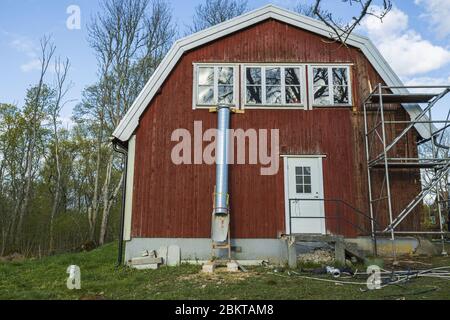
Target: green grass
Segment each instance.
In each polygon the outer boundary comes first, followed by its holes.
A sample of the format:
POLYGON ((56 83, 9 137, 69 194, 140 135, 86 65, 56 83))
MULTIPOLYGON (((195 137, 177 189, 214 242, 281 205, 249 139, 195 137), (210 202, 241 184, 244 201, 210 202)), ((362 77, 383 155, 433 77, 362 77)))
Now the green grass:
MULTIPOLYGON (((158 270, 139 271, 124 267, 116 269, 114 265, 117 249, 116 245, 107 245, 92 252, 60 255, 37 260, 29 260, 22 262, 0 262, 0 299, 94 299, 98 298, 111 299, 353 299, 450 299, 450 282, 445 280, 416 279, 400 287, 394 286, 379 290, 364 293, 359 290, 365 286, 349 285, 345 286, 288 276, 286 272, 274 273, 264 268, 252 268, 246 273, 231 274, 219 272, 212 275, 201 274, 199 266, 184 265, 176 268, 163 267, 158 270), (66 268, 72 264, 80 265, 82 289, 71 291, 66 288, 66 268)), ((433 262, 437 265, 450 265, 450 258, 435 258, 433 262)), ((330 279, 327 275, 322 278, 330 279)))

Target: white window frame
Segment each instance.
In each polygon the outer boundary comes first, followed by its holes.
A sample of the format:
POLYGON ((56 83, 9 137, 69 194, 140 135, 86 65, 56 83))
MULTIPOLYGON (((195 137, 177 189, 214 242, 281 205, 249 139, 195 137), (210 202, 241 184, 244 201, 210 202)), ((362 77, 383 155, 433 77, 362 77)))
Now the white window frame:
POLYGON ((306 95, 307 91, 306 78, 306 64, 298 64, 282 63, 270 64, 258 63, 256 64, 242 64, 241 73, 241 103, 244 109, 279 109, 277 110, 286 109, 307 109, 306 101, 307 103, 306 95), (266 102, 266 78, 265 73, 267 68, 281 68, 281 104, 270 104, 266 102), (261 86, 262 104, 255 104, 247 103, 247 96, 246 98, 247 91, 246 72, 247 68, 261 68, 261 73, 262 81, 261 86), (301 99, 301 103, 286 103, 286 92, 285 75, 284 68, 300 68, 300 79, 301 99))
POLYGON ((240 101, 239 96, 239 85, 240 81, 239 76, 239 64, 231 63, 193 63, 193 90, 192 109, 208 109, 212 107, 216 107, 218 104, 218 80, 217 82, 218 74, 218 67, 229 67, 233 68, 233 88, 234 92, 233 97, 233 102, 229 105, 233 107, 239 108, 240 101), (198 102, 198 76, 200 67, 210 67, 214 68, 214 100, 213 104, 202 104, 198 102))
POLYGON ((308 76, 309 104, 311 108, 343 107, 349 107, 353 106, 352 81, 351 64, 312 64, 308 66, 308 76), (328 68, 328 84, 330 95, 330 104, 323 105, 314 103, 314 93, 313 72, 314 68, 328 68), (343 68, 347 69, 348 76, 349 98, 349 102, 346 104, 334 104, 334 92, 333 77, 332 68, 343 68))

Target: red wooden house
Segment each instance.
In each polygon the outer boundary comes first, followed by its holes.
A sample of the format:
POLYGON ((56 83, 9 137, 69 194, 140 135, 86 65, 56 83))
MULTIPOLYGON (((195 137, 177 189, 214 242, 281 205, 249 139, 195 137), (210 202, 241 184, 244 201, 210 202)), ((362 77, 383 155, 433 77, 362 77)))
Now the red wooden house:
MULTIPOLYGON (((139 255, 142 250, 175 244, 180 246, 183 259, 208 259, 211 255, 211 216, 216 175, 214 165, 196 161, 192 152, 192 164, 173 163, 172 152, 177 143, 172 136, 177 129, 187 129, 193 136, 192 145, 208 146, 207 142, 194 140, 195 123, 201 123, 202 131, 217 127, 217 115, 208 110, 220 104, 226 104, 240 111, 231 115, 231 129, 277 129, 279 133, 279 170, 274 175, 261 175, 262 164, 234 164, 229 166, 230 234, 237 259, 266 259, 283 260, 286 254, 284 235, 303 233, 308 234, 331 234, 349 237, 368 236, 370 232, 366 160, 364 138, 363 100, 377 84, 401 85, 401 82, 369 39, 353 34, 349 38, 346 46, 330 40, 330 30, 319 21, 269 5, 180 40, 176 42, 114 132, 115 140, 128 149, 128 167, 124 233, 127 259, 139 255)), ((419 170, 391 176, 396 208, 400 208, 420 190, 419 170)), ((407 119, 417 112, 414 107, 406 108, 398 105, 391 107, 386 117, 394 119, 407 119)), ((398 151, 416 157, 417 153, 416 141, 423 133, 418 127, 407 136, 409 147, 398 151)), ((410 229, 418 227, 419 221, 413 217, 404 224, 410 229)), ((385 223, 387 218, 381 210, 377 217, 379 223, 385 223)))

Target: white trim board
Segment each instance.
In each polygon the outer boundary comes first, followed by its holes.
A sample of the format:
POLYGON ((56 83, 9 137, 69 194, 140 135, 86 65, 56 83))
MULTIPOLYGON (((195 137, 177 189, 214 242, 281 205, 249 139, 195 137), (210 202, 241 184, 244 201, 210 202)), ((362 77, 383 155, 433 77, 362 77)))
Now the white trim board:
POLYGON ((134 134, 129 141, 128 148, 127 169, 126 186, 125 213, 123 230, 124 232, 123 241, 130 241, 131 239, 132 212, 133 200, 134 178, 135 154, 136 137, 134 134))
MULTIPOLYGON (((333 31, 322 22, 278 7, 273 5, 268 5, 217 25, 176 41, 157 69, 155 71, 138 96, 113 133, 113 136, 122 141, 128 141, 137 127, 141 116, 159 89, 185 52, 268 19, 272 19, 330 38, 333 31)), ((347 40, 347 44, 360 49, 388 86, 403 86, 402 82, 368 38, 352 33, 347 40)), ((411 118, 415 118, 421 111, 420 105, 415 104, 409 104, 404 106, 411 118)), ((428 127, 424 124, 417 124, 416 128, 422 137, 427 138, 430 136, 428 127)), ((397 93, 405 92, 405 89, 397 89, 393 91, 397 93)))

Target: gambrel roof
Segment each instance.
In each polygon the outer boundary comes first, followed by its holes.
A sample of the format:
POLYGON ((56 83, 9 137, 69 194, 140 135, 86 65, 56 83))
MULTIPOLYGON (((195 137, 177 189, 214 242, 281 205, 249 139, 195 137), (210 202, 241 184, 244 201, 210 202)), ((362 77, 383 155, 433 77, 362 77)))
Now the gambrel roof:
MULTIPOLYGON (((263 7, 181 39, 175 42, 170 50, 138 96, 113 133, 114 137, 123 142, 128 141, 137 127, 141 116, 172 70, 185 52, 243 29, 269 19, 273 19, 329 38, 334 32, 322 22, 272 5, 268 5, 263 7)), ((347 40, 347 44, 360 49, 388 86, 403 86, 402 82, 377 49, 368 38, 352 33, 347 40)), ((420 106, 415 104, 403 105, 413 120, 421 111, 420 106)), ((417 124, 416 128, 421 136, 425 138, 430 137, 429 128, 423 124, 417 124)), ((397 93, 405 93, 405 89, 398 89, 397 93)))

